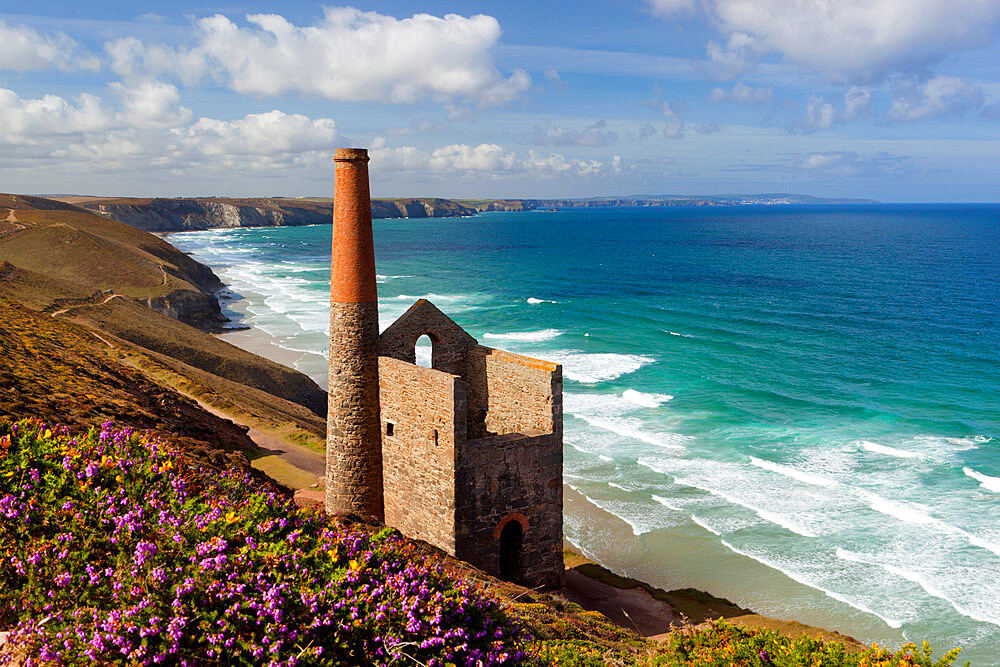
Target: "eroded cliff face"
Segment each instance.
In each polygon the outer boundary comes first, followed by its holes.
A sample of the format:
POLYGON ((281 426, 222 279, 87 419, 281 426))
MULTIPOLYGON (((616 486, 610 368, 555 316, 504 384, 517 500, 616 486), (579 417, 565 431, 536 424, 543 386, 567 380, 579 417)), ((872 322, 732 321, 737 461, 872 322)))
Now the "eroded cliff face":
MULTIPOLYGON (((330 224, 332 220, 332 201, 272 198, 250 199, 178 199, 156 198, 152 199, 113 199, 88 201, 80 205, 136 228, 152 232, 173 232, 223 228, 276 226, 298 226, 316 224, 330 224)), ((376 219, 460 217, 474 215, 484 209, 466 205, 453 200, 434 198, 402 198, 372 200, 372 216, 376 219)), ((492 210, 512 210, 498 208, 492 210)))
POLYGON ((150 200, 118 200, 106 202, 96 202, 89 207, 116 220, 146 231, 163 232, 187 231, 217 228, 255 227, 266 226, 297 226, 313 224, 329 224, 333 209, 329 203, 305 201, 285 202, 278 200, 247 200, 175 199, 157 198, 150 200))
POLYGON ((224 325, 231 321, 222 314, 218 300, 213 295, 191 290, 176 290, 166 295, 148 298, 142 301, 153 310, 205 331, 212 332, 218 332, 224 329, 224 325))

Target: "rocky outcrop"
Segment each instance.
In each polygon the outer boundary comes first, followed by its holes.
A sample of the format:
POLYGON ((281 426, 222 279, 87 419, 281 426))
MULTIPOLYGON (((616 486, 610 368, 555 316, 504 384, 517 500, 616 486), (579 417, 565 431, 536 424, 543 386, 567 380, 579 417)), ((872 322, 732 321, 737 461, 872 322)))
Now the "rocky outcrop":
POLYGON ((205 331, 217 333, 225 328, 225 324, 231 321, 222 314, 218 300, 212 295, 190 290, 176 290, 166 295, 147 298, 143 303, 153 310, 205 331))
MULTIPOLYGON (((264 198, 240 199, 231 198, 151 199, 120 198, 116 199, 87 198, 78 205, 142 230, 154 232, 172 232, 220 228, 332 224, 332 201, 324 199, 264 198)), ((784 194, 699 197, 669 195, 614 198, 560 199, 492 199, 456 200, 437 198, 400 198, 372 200, 372 218, 379 219, 464 217, 486 212, 515 212, 572 208, 702 206, 833 203, 874 203, 869 200, 838 200, 784 194)))
POLYGON ((86 207, 104 214, 118 221, 146 231, 161 232, 189 231, 216 228, 275 226, 297 226, 315 224, 329 224, 333 209, 329 203, 300 200, 261 199, 251 200, 197 199, 175 199, 157 198, 149 200, 97 200, 86 203, 86 207))
MULTIPOLYGON (((153 232, 172 232, 222 228, 282 226, 297 226, 317 224, 330 224, 332 220, 332 201, 322 200, 271 198, 251 199, 206 198, 184 199, 157 198, 150 199, 90 199, 81 203, 83 207, 142 230, 153 232)), ((525 210, 524 204, 486 208, 439 198, 400 198, 372 200, 372 217, 378 219, 461 217, 474 215, 485 210, 525 210)))

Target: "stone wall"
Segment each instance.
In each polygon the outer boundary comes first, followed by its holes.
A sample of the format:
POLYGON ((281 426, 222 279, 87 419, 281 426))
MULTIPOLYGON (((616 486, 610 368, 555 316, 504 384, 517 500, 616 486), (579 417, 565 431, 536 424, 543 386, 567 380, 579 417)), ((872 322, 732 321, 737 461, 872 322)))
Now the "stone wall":
POLYGON ((500 534, 506 520, 518 520, 527 523, 523 536, 518 582, 531 586, 557 587, 562 584, 563 569, 562 548, 562 438, 558 433, 527 435, 502 435, 468 442, 460 453, 456 484, 457 505, 457 556, 491 573, 500 573, 500 534))
POLYGON ((534 586, 559 586, 562 578, 562 375, 560 365, 477 345, 467 357, 469 385, 468 392, 470 440, 457 453, 457 510, 459 557, 491 572, 499 572, 499 536, 505 522, 514 519, 525 523, 519 577, 523 583, 534 586))
POLYGON ((423 539, 495 575, 506 571, 513 580, 533 586, 560 586, 562 577, 562 373, 559 365, 477 345, 474 339, 429 302, 421 299, 379 336, 379 372, 386 522, 410 537, 423 539), (515 555, 501 568, 502 529, 511 521, 517 521, 523 531, 519 548, 505 551, 515 555), (419 335, 430 335, 433 345, 432 369, 414 365, 414 346, 419 335))
POLYGON ((456 442, 465 442, 466 384, 459 377, 383 356, 379 360, 379 381, 382 428, 383 478, 385 492, 385 521, 410 537, 425 540, 455 555, 455 460, 456 442))
POLYGON ((432 368, 466 378, 466 358, 469 351, 477 346, 477 341, 462 329, 426 299, 420 299, 380 335, 379 354, 415 364, 415 343, 421 335, 428 335, 432 343, 432 368))
POLYGON ((326 467, 326 509, 327 513, 352 512, 367 516, 383 517, 383 490, 381 450, 379 446, 379 405, 377 339, 378 323, 377 302, 347 303, 331 302, 330 319, 331 331, 337 334, 330 337, 326 467))
POLYGON ((531 431, 562 433, 562 386, 561 367, 556 364, 478 345, 467 356, 467 369, 463 375, 469 382, 468 394, 470 439, 510 433, 525 433, 531 431))

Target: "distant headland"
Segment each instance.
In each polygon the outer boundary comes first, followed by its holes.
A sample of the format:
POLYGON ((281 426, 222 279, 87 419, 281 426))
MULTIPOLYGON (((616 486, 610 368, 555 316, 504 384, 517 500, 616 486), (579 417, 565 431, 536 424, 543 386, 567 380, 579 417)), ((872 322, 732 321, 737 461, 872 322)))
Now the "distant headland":
MULTIPOLYGON (((140 229, 152 232, 173 232, 220 228, 330 224, 332 217, 332 198, 286 198, 282 197, 252 198, 201 197, 189 198, 124 198, 63 195, 51 198, 97 212, 140 229)), ((480 199, 396 198, 372 200, 372 218, 380 219, 464 217, 486 212, 508 212, 541 211, 565 208, 777 205, 817 204, 822 205, 865 204, 878 203, 867 199, 826 198, 783 193, 699 196, 673 195, 638 195, 622 197, 600 197, 572 199, 480 199)))

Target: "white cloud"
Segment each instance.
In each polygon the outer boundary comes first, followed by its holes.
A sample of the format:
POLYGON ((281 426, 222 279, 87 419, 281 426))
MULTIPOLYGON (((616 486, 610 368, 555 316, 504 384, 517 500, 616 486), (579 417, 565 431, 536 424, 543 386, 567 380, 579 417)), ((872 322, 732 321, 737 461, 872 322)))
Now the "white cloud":
POLYGON ((330 154, 338 136, 335 121, 324 118, 314 120, 299 114, 286 114, 276 109, 266 113, 249 115, 233 121, 202 118, 190 126, 172 129, 171 134, 176 140, 171 146, 182 154, 196 153, 210 159, 222 159, 226 164, 248 160, 244 165, 260 168, 273 164, 310 162, 320 154, 330 154))
POLYGON ((662 102, 661 111, 667 120, 664 129, 664 135, 672 139, 678 139, 683 137, 685 125, 684 121, 679 114, 678 110, 667 101, 662 102))
POLYGON ((474 103, 485 107, 500 104, 519 98, 532 82, 526 72, 517 69, 507 78, 496 69, 490 53, 502 32, 495 18, 483 15, 467 17, 449 14, 441 18, 422 13, 402 19, 351 8, 327 8, 323 19, 313 26, 297 26, 277 14, 248 15, 245 27, 220 14, 195 21, 197 44, 188 49, 143 43, 132 37, 107 44, 114 71, 125 77, 172 74, 188 84, 210 77, 239 93, 270 96, 291 93, 337 100, 406 103, 425 101, 474 103))
POLYGON ((980 88, 960 78, 939 75, 918 86, 911 83, 904 84, 895 91, 893 102, 888 115, 894 122, 909 122, 941 116, 956 116, 982 106, 984 102, 984 94, 980 88))
POLYGON ((880 152, 869 155, 863 155, 853 151, 829 151, 796 155, 781 167, 799 171, 822 173, 839 177, 861 177, 894 175, 899 176, 912 173, 916 170, 909 157, 880 152))
POLYGON ((98 70, 101 64, 97 58, 87 54, 79 43, 62 33, 43 35, 25 26, 9 25, 0 20, 0 71, 36 71, 54 68, 68 71, 77 70, 98 70))
POLYGON ((871 102, 871 96, 870 91, 856 86, 850 88, 845 95, 845 104, 842 116, 845 122, 849 122, 870 112, 871 102))
POLYGON ((741 82, 737 82, 731 89, 727 90, 720 88, 716 88, 709 94, 707 102, 717 102, 728 101, 746 105, 759 104, 772 100, 775 92, 772 87, 761 87, 755 88, 748 86, 741 82))
POLYGON ((638 138, 647 138, 656 135, 656 128, 652 124, 647 122, 642 124, 639 129, 637 133, 638 138))
POLYGON ((810 94, 804 117, 800 123, 804 127, 814 129, 828 129, 833 126, 836 119, 836 111, 832 104, 828 103, 822 96, 810 94))
POLYGON ((325 118, 315 119, 279 111, 248 115, 232 121, 204 118, 190 123, 190 111, 176 105, 176 91, 165 84, 149 84, 132 89, 119 85, 112 89, 122 98, 122 109, 118 111, 103 105, 100 99, 91 95, 82 95, 74 102, 52 95, 37 99, 23 99, 11 90, 0 90, 0 164, 50 164, 61 167, 98 168, 125 171, 155 168, 252 171, 283 166, 319 164, 328 159, 339 137, 335 121, 325 118))
POLYGON ((869 90, 858 87, 851 87, 845 95, 843 108, 838 108, 820 95, 810 95, 803 115, 792 122, 791 129, 808 130, 822 130, 829 129, 834 126, 852 121, 869 113, 870 109, 871 96, 869 90))
POLYGON ((682 110, 683 104, 676 102, 672 102, 662 100, 663 92, 662 88, 657 82, 653 86, 653 99, 641 100, 641 104, 655 110, 663 115, 667 119, 663 131, 665 136, 672 139, 678 139, 684 137, 685 123, 680 114, 682 110))
MULTIPOLYGON (((993 39, 1000 19, 1000 3, 993 0, 798 0, 704 0, 700 6, 724 35, 746 35, 753 43, 752 52, 780 52, 787 60, 813 68, 836 80, 862 82, 876 81, 893 72, 912 71, 950 53, 986 45, 993 39)), ((725 50, 709 45, 709 57, 714 62, 721 62, 729 55, 732 60, 740 60, 748 53, 747 46, 730 45, 725 50)), ((658 14, 667 15, 689 10, 691 3, 674 0, 652 0, 658 14)))
POLYGON ((709 41, 706 47, 706 54, 709 60, 696 63, 696 68, 710 78, 726 80, 733 79, 753 70, 754 66, 750 59, 758 55, 753 39, 745 33, 737 32, 730 35, 726 46, 724 47, 714 41, 709 41))
POLYGON ((173 85, 157 81, 144 81, 131 85, 126 85, 120 82, 112 82, 109 87, 122 101, 124 120, 133 127, 146 128, 169 127, 188 122, 192 115, 191 110, 178 104, 180 98, 177 88, 173 85))
POLYGON ((549 177, 564 174, 583 176, 594 175, 621 169, 621 159, 612 162, 610 166, 599 160, 584 160, 569 158, 559 153, 543 154, 530 149, 525 156, 521 157, 499 145, 486 143, 475 146, 464 144, 454 144, 427 151, 410 146, 374 149, 370 151, 372 165, 380 171, 395 171, 443 174, 487 175, 495 178, 531 175, 541 177, 549 177))
POLYGON ((995 102, 983 107, 979 115, 980 119, 991 121, 1000 121, 1000 102, 995 102))
POLYGON ((588 146, 593 147, 606 146, 618 140, 618 133, 608 129, 606 120, 600 120, 579 130, 572 130, 558 126, 551 122, 547 122, 544 126, 535 126, 527 141, 540 146, 588 146))
POLYGON ((693 12, 696 6, 695 0, 648 0, 653 14, 664 16, 679 13, 686 13, 693 12))
POLYGON ((64 137, 87 132, 95 132, 113 128, 117 123, 114 112, 101 104, 100 98, 87 94, 80 95, 74 103, 56 95, 46 95, 39 99, 22 99, 12 90, 0 89, 0 144, 28 146, 37 144, 51 139, 60 140, 64 137))
POLYGON ((428 119, 418 119, 410 122, 409 126, 401 127, 395 127, 384 130, 386 135, 393 136, 400 136, 416 134, 425 134, 438 133, 442 132, 445 128, 441 123, 428 119))

